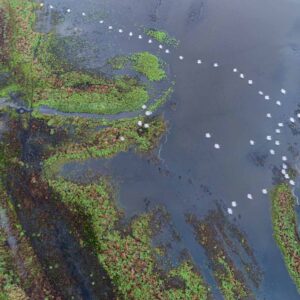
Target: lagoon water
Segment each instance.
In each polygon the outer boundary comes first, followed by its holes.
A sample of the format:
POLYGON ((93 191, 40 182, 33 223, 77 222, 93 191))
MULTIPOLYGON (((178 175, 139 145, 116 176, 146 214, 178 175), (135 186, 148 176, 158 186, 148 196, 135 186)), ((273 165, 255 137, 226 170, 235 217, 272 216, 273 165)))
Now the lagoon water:
MULTIPOLYGON (((264 187, 270 190, 277 179, 276 168, 280 168, 283 155, 287 156, 289 164, 294 168, 299 158, 298 132, 299 122, 296 116, 300 102, 300 2, 275 0, 215 1, 187 0, 183 1, 167 0, 146 1, 134 0, 85 1, 67 0, 54 0, 50 2, 64 18, 63 22, 51 26, 51 16, 55 12, 48 10, 39 16, 38 29, 47 31, 54 28, 61 35, 75 35, 85 41, 85 47, 71 54, 69 59, 83 68, 102 72, 106 59, 118 54, 127 54, 146 49, 160 56, 169 65, 170 79, 176 81, 174 95, 161 111, 168 123, 168 131, 155 152, 150 156, 137 155, 133 152, 123 153, 109 160, 89 160, 84 163, 70 163, 63 168, 62 175, 73 178, 84 177, 91 169, 93 174, 104 174, 111 177, 118 190, 117 200, 128 218, 161 204, 169 211, 174 227, 181 237, 181 245, 187 249, 210 283, 212 278, 202 249, 195 240, 191 226, 185 222, 185 214, 192 212, 202 217, 219 203, 225 213, 232 201, 237 201, 237 207, 233 209, 233 215, 226 216, 245 233, 264 276, 256 294, 257 299, 300 299, 296 289, 288 274, 280 252, 272 236, 269 196, 261 194, 264 187), (158 49, 158 43, 148 44, 145 39, 129 38, 129 31, 142 34, 142 26, 163 29, 181 41, 177 49, 170 47, 171 54, 166 54, 158 49), (123 29, 124 33, 108 32, 107 25, 123 29), (257 93, 260 89, 270 96, 269 102, 257 93), (275 132, 278 122, 285 123, 280 134, 275 132), (234 67, 244 74, 246 79, 241 79, 238 73, 232 72, 234 67), (296 118, 296 124, 291 127, 288 121, 291 116, 296 118), (204 137, 207 131, 212 134, 211 140, 204 137), (280 93, 281 88, 288 90, 286 96, 280 93), (221 145, 220 150, 214 149, 215 142, 221 145), (69 6, 73 11, 69 14, 64 13, 69 6), (252 200, 247 199, 248 192, 254 196, 252 200), (282 101, 282 107, 275 104, 276 100, 282 101), (249 140, 255 140, 255 145, 250 147, 249 140), (81 12, 87 13, 88 18, 82 18, 81 12), (267 134, 272 136, 272 142, 266 139, 267 134), (253 85, 246 84, 249 79, 253 80, 253 85), (275 145, 275 140, 280 140, 280 146, 275 145), (275 149, 275 155, 270 154, 270 149, 275 149), (98 23, 100 19, 104 19, 104 25, 98 23), (215 62, 219 64, 218 68, 212 67, 215 62), (271 113, 272 118, 267 118, 266 113, 271 113), (198 66, 197 59, 204 62, 198 66), (185 59, 179 60, 181 54, 185 59)), ((215 299, 221 298, 215 290, 215 299)))

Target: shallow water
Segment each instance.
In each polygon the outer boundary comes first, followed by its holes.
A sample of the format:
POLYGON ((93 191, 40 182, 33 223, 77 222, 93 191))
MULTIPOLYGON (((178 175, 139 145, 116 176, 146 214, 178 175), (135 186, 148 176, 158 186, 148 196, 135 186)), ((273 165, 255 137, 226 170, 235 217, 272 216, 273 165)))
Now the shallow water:
MULTIPOLYGON (((174 225, 182 238, 182 242, 200 268, 207 271, 207 264, 201 248, 195 241, 191 227, 185 221, 184 214, 190 212, 203 216, 220 201, 225 211, 232 201, 237 201, 238 206, 228 218, 237 224, 246 234, 264 274, 257 296, 260 299, 299 299, 299 295, 285 268, 283 260, 272 236, 269 198, 261 193, 262 188, 271 189, 276 177, 273 167, 280 167, 282 155, 286 155, 291 166, 295 165, 299 156, 296 132, 287 125, 290 115, 296 118, 296 128, 300 124, 295 116, 299 104, 300 78, 299 36, 300 28, 300 3, 293 1, 225 1, 201 1, 191 0, 179 2, 174 0, 148 1, 127 0, 119 1, 104 1, 94 0, 84 1, 67 0, 50 2, 62 12, 69 6, 73 12, 60 24, 54 26, 61 35, 71 35, 76 25, 78 36, 82 37, 90 47, 82 48, 80 67, 95 70, 101 69, 107 58, 119 54, 125 54, 146 49, 158 54, 170 65, 171 79, 177 80, 172 102, 177 104, 174 111, 168 103, 165 108, 165 116, 169 123, 170 128, 157 151, 159 161, 131 153, 121 154, 110 160, 89 161, 82 165, 69 164, 63 169, 63 174, 77 177, 88 169, 112 176, 119 189, 118 200, 128 217, 147 209, 149 201, 151 207, 160 204, 165 205, 171 215, 174 225), (171 55, 160 53, 155 42, 149 46, 145 40, 131 39, 127 36, 129 31, 142 32, 141 26, 162 28, 181 41, 180 48, 171 50, 171 55), (108 24, 118 28, 123 28, 126 34, 108 33, 106 28, 108 24), (257 94, 260 89, 271 96, 270 102, 257 94), (246 79, 240 79, 238 74, 231 72, 234 67, 245 74, 246 79), (274 133, 278 122, 285 122, 280 134, 274 133), (90 18, 82 19, 81 11, 85 11, 90 18), (213 135, 210 140, 204 138, 206 131, 213 135), (220 151, 213 148, 214 142, 221 145, 220 151), (288 91, 286 96, 279 93, 282 87, 288 91), (250 87, 245 80, 252 79, 255 83, 250 87), (105 27, 97 23, 102 17, 105 22, 105 27), (280 146, 274 145, 275 135, 280 142, 280 146), (196 59, 203 59, 203 64, 197 66, 196 59), (282 106, 275 106, 275 100, 281 100, 282 106), (248 145, 250 138, 257 143, 253 146, 248 145), (272 135, 272 141, 266 141, 266 135, 272 135), (275 149, 276 155, 270 155, 269 149, 275 149), (249 192, 253 195, 253 200, 246 199, 249 192), (220 68, 211 67, 216 60, 220 68), (183 62, 178 59, 179 55, 185 56, 183 62), (266 118, 267 113, 273 114, 271 119, 266 118), (68 172, 77 170, 75 175, 68 172)), ((43 16, 39 28, 46 31, 50 28, 49 17, 43 16)), ((75 62, 79 55, 74 55, 75 62)))

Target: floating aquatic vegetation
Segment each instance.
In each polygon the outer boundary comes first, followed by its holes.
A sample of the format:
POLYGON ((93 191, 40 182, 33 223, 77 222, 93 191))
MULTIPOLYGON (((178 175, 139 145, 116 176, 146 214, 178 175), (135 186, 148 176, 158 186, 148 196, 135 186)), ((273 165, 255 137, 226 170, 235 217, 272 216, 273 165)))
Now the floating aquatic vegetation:
POLYGON ((174 38, 170 37, 168 33, 164 31, 160 30, 152 29, 145 29, 145 34, 146 34, 151 37, 158 41, 158 42, 173 46, 177 46, 179 45, 179 41, 178 41, 174 38))

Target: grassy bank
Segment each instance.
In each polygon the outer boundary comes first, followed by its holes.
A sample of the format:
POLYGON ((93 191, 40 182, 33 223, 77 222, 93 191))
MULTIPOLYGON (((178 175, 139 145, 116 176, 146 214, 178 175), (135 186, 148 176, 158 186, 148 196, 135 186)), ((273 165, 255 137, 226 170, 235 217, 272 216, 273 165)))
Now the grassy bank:
POLYGON ((295 199, 289 186, 285 184, 281 184, 276 186, 272 194, 272 218, 274 234, 275 239, 282 253, 286 265, 289 273, 296 285, 300 292, 300 240, 297 231, 296 226, 295 199))

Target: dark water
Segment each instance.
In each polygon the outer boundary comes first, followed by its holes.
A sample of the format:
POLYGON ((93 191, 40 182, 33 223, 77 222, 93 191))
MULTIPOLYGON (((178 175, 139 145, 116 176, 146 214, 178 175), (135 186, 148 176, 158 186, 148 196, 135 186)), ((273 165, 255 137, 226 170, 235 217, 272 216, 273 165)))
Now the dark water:
MULTIPOLYGON (((118 200, 128 217, 145 210, 150 200, 151 207, 161 203, 166 206, 185 246, 201 269, 208 270, 201 248, 195 241, 191 227, 185 223, 184 213, 191 212, 204 216, 219 200, 226 211, 232 201, 237 201, 238 206, 228 218, 237 224, 246 234, 264 274, 257 298, 262 299, 299 299, 299 295, 285 268, 283 260, 273 238, 270 214, 270 200, 260 192, 262 188, 271 189, 274 182, 274 167, 280 167, 282 155, 286 155, 291 166, 295 167, 299 158, 297 129, 300 124, 294 114, 299 109, 300 75, 300 3, 296 1, 260 1, 256 0, 236 1, 202 1, 188 0, 184 1, 164 0, 158 1, 118 0, 104 1, 95 0, 85 1, 51 1, 60 13, 69 7, 73 10, 60 25, 54 25, 58 33, 65 35, 72 35, 76 26, 76 34, 83 38, 89 46, 73 57, 75 61, 80 53, 82 58, 79 65, 88 69, 101 69, 107 58, 119 54, 126 54, 145 49, 159 54, 170 66, 171 78, 177 81, 172 101, 176 103, 175 111, 167 104, 165 108, 165 117, 169 123, 169 131, 157 151, 159 162, 130 153, 120 155, 108 161, 89 161, 82 165, 69 164, 62 172, 67 174, 76 167, 77 173, 85 174, 88 169, 112 176, 119 188, 118 200), (141 26, 163 28, 181 41, 179 49, 171 49, 171 54, 167 55, 158 51, 157 44, 148 45, 145 40, 128 39, 128 31, 142 32, 141 26), (235 67, 245 74, 246 78, 254 80, 254 85, 250 86, 231 71, 235 67), (107 25, 125 29, 125 33, 107 33, 107 25), (257 94, 260 89, 271 96, 271 100, 267 101, 257 94), (290 129, 288 122, 290 115, 296 118, 296 125, 290 129), (274 133, 278 122, 285 122, 280 134, 274 133), (211 140, 204 139, 204 135, 208 130, 213 136, 211 140), (279 92, 282 87, 289 92, 284 96, 279 92), (214 142, 221 145, 220 151, 213 148, 214 142), (255 140, 256 145, 250 148, 249 139, 255 140), (211 67, 215 60, 220 64, 219 68, 211 67), (283 101, 281 107, 275 105, 275 100, 283 101), (276 146, 274 142, 276 136, 282 145, 276 146), (268 154, 271 148, 277 152, 275 156, 268 154), (272 135, 273 141, 266 141, 266 135, 272 135), (200 66, 195 63, 198 58, 204 61, 200 66), (99 19, 105 20, 105 26, 98 24, 99 19), (253 195, 253 200, 246 199, 249 192, 253 195), (85 20, 80 13, 84 11, 88 16, 85 20), (179 55, 186 57, 182 62, 177 59, 179 55), (266 113, 272 113, 272 119, 266 118, 266 113)), ((39 27, 44 30, 51 28, 48 16, 41 16, 39 27)))

